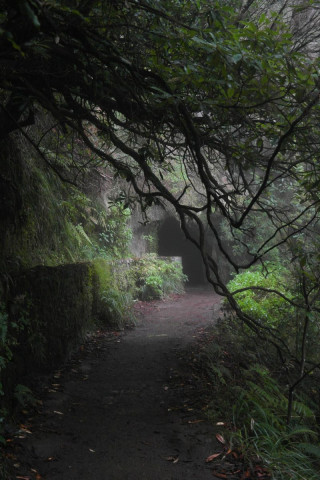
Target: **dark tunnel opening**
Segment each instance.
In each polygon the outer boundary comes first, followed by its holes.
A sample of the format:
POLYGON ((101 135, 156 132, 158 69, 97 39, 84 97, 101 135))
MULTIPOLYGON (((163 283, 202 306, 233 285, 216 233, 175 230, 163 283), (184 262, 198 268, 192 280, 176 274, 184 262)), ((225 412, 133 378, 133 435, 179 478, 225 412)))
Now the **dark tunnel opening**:
POLYGON ((181 229, 178 220, 172 217, 169 217, 162 222, 158 231, 158 252, 160 256, 177 256, 182 257, 183 272, 189 277, 188 285, 194 286, 199 285, 203 285, 207 283, 203 264, 200 252, 197 248, 191 241, 186 239, 181 229))

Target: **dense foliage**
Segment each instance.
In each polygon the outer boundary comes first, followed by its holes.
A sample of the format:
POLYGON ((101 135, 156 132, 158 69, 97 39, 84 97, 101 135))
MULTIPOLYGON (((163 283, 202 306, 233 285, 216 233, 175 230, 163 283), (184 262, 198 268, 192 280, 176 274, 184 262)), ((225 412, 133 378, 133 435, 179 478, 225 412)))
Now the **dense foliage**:
POLYGON ((239 305, 244 312, 252 316, 258 321, 267 325, 278 327, 292 315, 294 311, 293 307, 284 299, 286 294, 290 299, 294 296, 288 293, 290 286, 289 272, 280 266, 277 269, 273 268, 270 273, 266 270, 264 273, 261 267, 254 270, 248 270, 235 276, 236 277, 227 284, 232 292, 240 290, 240 294, 235 294, 239 305), (258 287, 257 291, 254 287, 258 287), (283 295, 282 297, 278 293, 283 295))
MULTIPOLYGON (((0 127, 2 138, 17 130, 27 139, 43 160, 60 178, 71 184, 91 167, 109 165, 129 186, 118 193, 124 209, 138 199, 144 212, 151 205, 173 206, 186 236, 200 249, 208 279, 218 293, 227 298, 233 312, 257 335, 269 340, 288 375, 288 424, 291 420, 294 394, 301 383, 317 369, 320 363, 320 354, 313 340, 319 336, 319 152, 319 7, 312 1, 227 1, 151 0, 105 1, 21 0, 14 3, 4 0, 0 23, 0 45, 2 68, 0 79, 1 110, 0 127), (213 240, 237 277, 228 285, 210 245, 213 240), (37 137, 27 128, 36 120, 39 110, 49 113, 52 121, 37 137), (72 139, 66 161, 61 162, 61 134, 72 139), (233 243, 232 252, 226 247, 226 238, 233 243), (54 128, 57 132, 47 140, 54 128)), ((101 241, 116 253, 111 231, 101 235, 101 241)), ((149 284, 160 291, 159 279, 149 278, 149 284)), ((84 236, 80 221, 77 228, 79 237, 84 236)))
MULTIPOLYGON (((107 163, 130 182, 144 205, 161 202, 175 207, 185 233, 201 250, 209 279, 218 292, 226 296, 245 322, 258 332, 262 325, 241 310, 225 285, 217 264, 205 247, 207 232, 215 237, 221 251, 235 271, 265 260, 275 248, 294 259, 304 257, 303 244, 299 239, 307 229, 316 229, 318 199, 317 190, 317 126, 319 122, 318 61, 314 49, 311 57, 306 49, 315 43, 317 34, 309 36, 300 24, 299 40, 295 28, 300 14, 309 10, 308 2, 293 8, 275 1, 264 13, 263 2, 181 2, 176 1, 156 2, 41 2, 23 0, 15 6, 8 3, 2 16, 2 47, 6 64, 12 66, 3 70, 1 85, 3 98, 2 136, 31 122, 38 105, 50 112, 60 128, 77 132, 79 141, 92 152, 91 157, 72 156, 69 163, 80 170, 91 164, 107 163), (215 210, 224 216, 235 242, 245 247, 245 255, 238 257, 227 251, 214 219, 215 210), (169 189, 166 182, 173 165, 180 164, 185 186, 178 193, 169 189), (266 236, 256 236, 255 218, 261 219, 266 236), (192 190, 192 202, 187 194, 192 190)), ((23 130, 36 149, 60 175, 70 180, 70 170, 59 164, 58 157, 46 156, 40 140, 36 142, 23 130)), ((318 14, 316 9, 307 22, 315 24, 318 14)), ((127 201, 133 200, 129 189, 127 201)))

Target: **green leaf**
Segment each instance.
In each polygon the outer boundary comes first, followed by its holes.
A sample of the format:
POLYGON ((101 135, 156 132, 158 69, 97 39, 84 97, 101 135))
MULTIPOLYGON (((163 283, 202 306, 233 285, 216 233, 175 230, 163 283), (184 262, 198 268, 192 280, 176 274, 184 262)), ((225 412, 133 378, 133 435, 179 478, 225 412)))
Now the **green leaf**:
POLYGON ((262 138, 259 138, 257 141, 257 147, 260 149, 258 150, 262 150, 263 148, 263 144, 264 146, 262 138))
POLYGON ((232 98, 235 92, 235 89, 233 87, 229 87, 227 91, 227 96, 228 98, 232 98))
POLYGON ((242 58, 242 54, 238 53, 238 54, 231 55, 233 56, 231 58, 233 63, 237 64, 242 58))
POLYGON ((39 29, 41 25, 38 17, 31 7, 27 1, 23 2, 21 6, 21 10, 24 11, 24 12, 31 21, 36 28, 39 29))

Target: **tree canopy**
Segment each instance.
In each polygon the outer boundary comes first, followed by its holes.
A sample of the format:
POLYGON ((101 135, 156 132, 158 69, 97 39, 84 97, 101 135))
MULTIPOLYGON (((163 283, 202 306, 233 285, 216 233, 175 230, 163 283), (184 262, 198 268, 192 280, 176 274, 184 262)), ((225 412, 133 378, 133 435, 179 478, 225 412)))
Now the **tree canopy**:
MULTIPOLYGON (((235 273, 259 263, 267 270, 274 259, 285 256, 287 264, 296 267, 302 276, 302 294, 294 299, 277 289, 276 294, 305 313, 307 320, 311 310, 318 311, 315 299, 318 292, 318 248, 314 233, 318 231, 319 201, 319 93, 318 22, 320 11, 312 2, 297 2, 293 7, 289 2, 180 0, 74 1, 60 0, 19 0, 14 5, 9 0, 2 2, 0 30, 1 71, 0 80, 1 103, 0 128, 2 138, 17 130, 21 131, 50 165, 63 177, 69 178, 63 167, 48 157, 42 145, 47 133, 45 129, 38 142, 29 134, 27 126, 32 124, 39 110, 49 112, 61 132, 75 131, 80 142, 90 150, 90 155, 76 166, 81 169, 96 165, 109 165, 133 186, 126 193, 128 202, 138 196, 143 208, 154 204, 173 205, 185 234, 200 249, 208 278, 218 293, 225 295, 243 321, 260 334, 268 335, 283 352, 290 348, 279 337, 275 328, 260 321, 238 306, 236 295, 227 288, 217 262, 208 247, 208 238, 214 238, 220 250, 235 273), (170 189, 170 174, 178 169, 181 177, 180 189, 170 189), (224 242, 227 236, 238 247, 231 253, 224 242), (221 226, 216 223, 217 214, 223 220, 221 226)), ((272 288, 252 285, 248 287, 266 293, 275 293, 272 288)))

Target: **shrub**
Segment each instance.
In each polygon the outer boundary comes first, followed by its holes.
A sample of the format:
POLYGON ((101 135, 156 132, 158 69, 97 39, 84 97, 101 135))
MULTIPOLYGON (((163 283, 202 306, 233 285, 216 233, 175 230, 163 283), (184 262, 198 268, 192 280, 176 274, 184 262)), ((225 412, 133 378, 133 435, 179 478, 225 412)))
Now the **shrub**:
MULTIPOLYGON (((234 295, 243 312, 248 314, 264 324, 277 327, 286 319, 291 318, 294 312, 294 308, 282 297, 275 293, 259 290, 249 289, 234 295)), ((228 283, 228 287, 231 292, 248 287, 262 287, 263 289, 276 290, 291 300, 293 296, 289 289, 290 285, 289 279, 290 277, 288 270, 278 265, 268 272, 263 271, 261 267, 246 271, 237 275, 228 283)))
POLYGON ((187 280, 187 276, 183 273, 181 263, 167 259, 162 259, 153 254, 148 254, 140 259, 137 259, 133 267, 133 272, 135 279, 137 289, 136 294, 140 299, 145 300, 157 299, 162 298, 169 294, 175 293, 179 294, 184 292, 184 284, 187 280))

